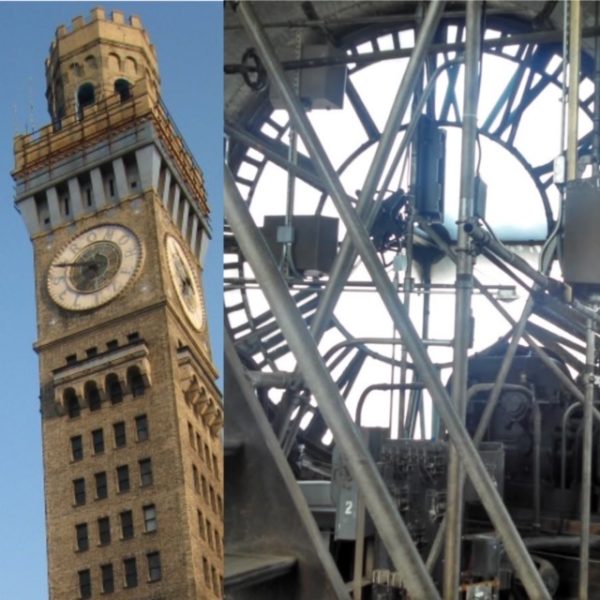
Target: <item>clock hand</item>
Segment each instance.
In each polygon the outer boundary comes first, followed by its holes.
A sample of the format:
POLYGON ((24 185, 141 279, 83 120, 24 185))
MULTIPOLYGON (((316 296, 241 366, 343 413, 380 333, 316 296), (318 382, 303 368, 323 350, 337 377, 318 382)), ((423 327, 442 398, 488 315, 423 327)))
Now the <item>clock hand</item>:
POLYGON ((73 262, 57 263, 52 266, 64 268, 69 267, 85 267, 93 265, 95 265, 98 263, 95 261, 84 261, 80 262, 73 262))

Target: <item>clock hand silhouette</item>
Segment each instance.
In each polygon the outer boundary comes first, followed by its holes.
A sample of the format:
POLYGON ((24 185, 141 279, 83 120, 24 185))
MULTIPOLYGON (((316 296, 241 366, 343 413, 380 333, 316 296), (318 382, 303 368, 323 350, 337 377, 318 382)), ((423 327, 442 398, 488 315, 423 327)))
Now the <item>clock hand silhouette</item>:
POLYGON ((71 267, 86 267, 93 266, 98 264, 97 261, 82 261, 78 262, 69 262, 57 263, 53 266, 58 267, 64 267, 62 268, 71 267))

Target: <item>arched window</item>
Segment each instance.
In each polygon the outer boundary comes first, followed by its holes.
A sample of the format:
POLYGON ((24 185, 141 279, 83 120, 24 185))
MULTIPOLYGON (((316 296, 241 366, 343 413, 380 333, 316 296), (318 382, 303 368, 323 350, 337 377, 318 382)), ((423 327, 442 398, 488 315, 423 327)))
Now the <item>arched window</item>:
POLYGON ((94 381, 88 381, 85 385, 84 391, 85 399, 90 411, 94 411, 101 408, 101 400, 100 393, 96 384, 94 381))
POLYGON ((124 102, 130 99, 132 95, 131 92, 131 86, 130 82, 123 78, 115 80, 114 87, 115 92, 119 95, 122 102, 124 102))
POLYGON ((63 397, 69 418, 79 417, 81 408, 76 394, 73 388, 69 388, 64 391, 63 397))
POLYGON ((144 394, 145 390, 145 383, 143 378, 138 367, 130 367, 127 372, 127 379, 128 385, 134 397, 140 396, 144 394))
POLYGON ((110 400, 112 404, 116 404, 122 402, 123 398, 123 392, 121 384, 117 375, 115 374, 109 374, 106 378, 106 391, 110 400))
POLYGON ((125 59, 124 68, 125 73, 128 73, 133 74, 137 73, 137 64, 136 60, 132 57, 128 55, 125 59))
POLYGON ((78 90, 77 95, 77 99, 78 113, 80 117, 83 117, 83 111, 85 107, 93 105, 95 102, 95 89, 92 83, 87 82, 81 85, 78 90))
POLYGON ((108 56, 108 67, 110 70, 114 70, 121 71, 121 61, 120 57, 116 54, 111 52, 108 56))
POLYGON ((96 69, 97 67, 97 62, 96 58, 92 55, 88 55, 85 59, 85 63, 87 68, 92 69, 96 69))

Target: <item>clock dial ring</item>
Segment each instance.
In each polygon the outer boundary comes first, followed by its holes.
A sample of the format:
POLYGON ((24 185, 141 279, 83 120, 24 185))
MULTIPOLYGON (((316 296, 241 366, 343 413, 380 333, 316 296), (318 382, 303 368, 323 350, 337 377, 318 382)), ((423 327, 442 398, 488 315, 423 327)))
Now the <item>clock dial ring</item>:
MULTIPOLYGON (((523 41, 491 47, 495 39, 506 39, 509 34, 528 33, 532 28, 517 19, 490 19, 485 20, 488 37, 484 38, 484 59, 494 66, 503 59, 506 80, 486 65, 485 74, 498 79, 498 95, 491 98, 479 121, 479 137, 484 152, 496 146, 507 154, 525 173, 537 192, 530 195, 541 224, 531 237, 501 238, 511 244, 536 242, 540 246, 555 224, 558 193, 553 184, 553 160, 534 153, 525 144, 529 138, 524 133, 547 92, 559 93, 562 64, 556 55, 559 44, 547 45, 523 41)), ((285 201, 285 181, 278 169, 288 170, 290 156, 289 121, 283 110, 276 110, 266 101, 260 105, 252 103, 242 118, 229 114, 231 142, 229 150, 229 165, 237 181, 239 190, 259 225, 263 215, 284 213, 286 209, 274 208, 274 197, 285 201)), ((235 345, 244 363, 255 370, 290 370, 293 357, 269 307, 233 237, 229 234, 225 247, 225 301, 226 319, 233 333, 235 345)), ((404 34, 412 32, 414 26, 400 25, 397 30, 375 26, 369 31, 365 26, 339 36, 339 44, 350 56, 371 55, 373 60, 369 65, 359 62, 349 65, 346 107, 353 112, 354 130, 364 130, 352 145, 347 141, 338 148, 331 144, 332 135, 320 121, 318 111, 309 115, 318 134, 323 131, 320 141, 342 180, 361 156, 379 142, 382 128, 356 79, 381 57, 381 62, 389 59, 390 50, 412 48, 411 42, 404 46, 404 34)), ((462 125, 461 103, 464 67, 454 65, 441 77, 424 111, 439 126, 454 134, 462 125)), ((350 353, 344 362, 327 353, 329 344, 347 342, 349 347, 360 348, 354 313, 342 314, 348 334, 334 318, 323 346, 326 363, 342 392, 357 381, 356 391, 367 378, 360 380, 361 370, 355 369, 348 384, 350 353)), ((298 214, 321 214, 328 201, 326 187, 319 179, 315 164, 305 151, 299 150, 293 171, 304 196, 297 192, 296 203, 298 214)), ((305 413, 297 410, 296 424, 299 440, 320 451, 332 443, 322 438, 326 429, 317 409, 307 405, 305 413), (316 413, 318 418, 301 422, 306 413, 316 413)), ((313 285, 314 297, 309 296, 303 283, 291 282, 290 292, 308 325, 319 300, 320 290, 313 285)), ((440 28, 436 43, 460 46, 465 26, 448 19, 440 28)), ((427 64, 428 76, 439 66, 455 58, 456 48, 433 55, 427 64)), ((282 405, 280 390, 264 390, 265 406, 274 411, 282 405)), ((580 101, 581 117, 589 122, 594 97, 582 95, 580 101)), ((578 142, 580 158, 590 154, 591 135, 582 131, 578 142)), ((582 72, 588 84, 591 80, 590 61, 583 55, 582 72)), ((559 144, 536 144, 550 152, 559 144)), ((344 128, 344 140, 354 139, 349 128, 344 128)), ((344 291, 349 296, 354 292, 349 282, 344 291)), ((351 197, 358 188, 348 185, 347 190, 351 197)), ((334 118, 327 112, 327 124, 334 118)), ((337 346, 329 346, 332 353, 337 346)))
POLYGON ((169 272, 173 284, 175 288, 176 294, 185 313, 189 321, 195 329, 199 331, 203 328, 205 321, 205 316, 204 305, 199 284, 194 273, 194 268, 181 245, 172 235, 168 235, 165 242, 169 272))
POLYGON ((88 229, 71 239, 62 250, 57 253, 48 270, 47 287, 49 294, 53 301, 64 309, 76 311, 92 310, 109 302, 118 296, 135 278, 141 269, 143 261, 143 247, 137 236, 129 229, 121 225, 105 224, 88 229))

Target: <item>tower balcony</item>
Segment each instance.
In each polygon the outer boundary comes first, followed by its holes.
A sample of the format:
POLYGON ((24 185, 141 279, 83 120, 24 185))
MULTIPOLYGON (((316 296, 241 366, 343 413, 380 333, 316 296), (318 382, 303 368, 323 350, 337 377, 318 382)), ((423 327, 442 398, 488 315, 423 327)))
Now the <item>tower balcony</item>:
POLYGON ((131 86, 129 97, 124 100, 117 94, 85 107, 81 114, 67 116, 34 132, 15 136, 14 141, 15 166, 11 176, 17 181, 25 180, 37 171, 48 170, 56 163, 74 154, 82 152, 102 141, 109 141, 117 135, 145 121, 151 121, 171 159, 177 166, 199 204, 200 211, 205 215, 209 213, 203 177, 201 171, 163 103, 153 87, 143 79, 131 86))

